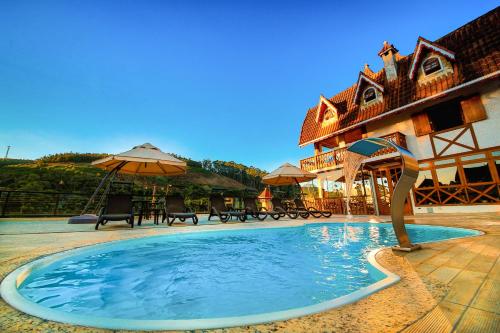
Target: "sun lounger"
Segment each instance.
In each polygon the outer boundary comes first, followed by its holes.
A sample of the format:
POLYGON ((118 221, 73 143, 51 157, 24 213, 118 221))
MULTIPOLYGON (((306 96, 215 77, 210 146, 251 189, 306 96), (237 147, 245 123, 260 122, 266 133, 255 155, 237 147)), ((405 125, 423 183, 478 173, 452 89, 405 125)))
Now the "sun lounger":
MULTIPOLYGON (((252 216, 252 217, 262 221, 268 216, 268 213, 263 209, 259 209, 256 204, 256 198, 244 198, 243 201, 244 201, 245 211, 248 218, 248 215, 252 216)), ((279 215, 278 213, 278 217, 279 219, 279 215)))
POLYGON ((221 222, 225 223, 232 217, 237 217, 240 221, 244 222, 246 219, 246 212, 243 210, 239 211, 233 210, 228 210, 224 202, 224 198, 218 195, 214 195, 210 197, 210 212, 208 218, 209 221, 212 216, 217 216, 221 222))
POLYGON ((312 216, 316 218, 325 217, 327 218, 331 216, 333 212, 326 210, 318 210, 312 207, 307 207, 301 199, 295 199, 294 202, 295 203, 295 207, 299 210, 305 210, 309 212, 312 216))
POLYGON ((175 219, 179 219, 181 222, 185 222, 186 219, 192 219, 193 224, 196 225, 198 222, 198 218, 196 214, 188 209, 185 204, 184 198, 178 195, 173 196, 167 196, 165 199, 165 205, 163 211, 162 224, 166 219, 168 225, 171 226, 175 220, 175 219))
POLYGON ((126 194, 117 194, 113 195, 108 195, 105 206, 101 209, 94 229, 98 231, 99 225, 105 225, 109 221, 126 221, 133 229, 134 225, 134 213, 133 208, 132 195, 126 194))
POLYGON ((276 211, 280 212, 283 218, 286 214, 290 219, 295 219, 299 216, 305 219, 309 218, 309 212, 305 211, 300 211, 296 209, 289 207, 283 203, 280 199, 274 198, 272 200, 273 209, 276 211))

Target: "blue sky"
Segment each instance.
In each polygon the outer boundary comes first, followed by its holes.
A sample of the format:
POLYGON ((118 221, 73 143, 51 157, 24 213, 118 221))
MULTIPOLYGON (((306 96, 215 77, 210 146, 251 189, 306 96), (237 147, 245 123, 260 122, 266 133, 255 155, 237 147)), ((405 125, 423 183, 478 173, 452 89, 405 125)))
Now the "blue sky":
POLYGON ((7 144, 12 146, 10 157, 31 158, 58 152, 119 152, 148 141, 162 149, 200 160, 204 158, 230 160, 270 170, 287 161, 294 163, 313 154, 311 147, 297 148, 298 137, 306 110, 317 103, 320 93, 330 96, 354 83, 364 63, 369 63, 374 71, 383 65, 377 54, 384 40, 391 41, 404 55, 413 52, 418 35, 433 40, 494 8, 496 1, 324 1, 72 1, 3 1, 0 5, 0 153, 4 154, 7 144))

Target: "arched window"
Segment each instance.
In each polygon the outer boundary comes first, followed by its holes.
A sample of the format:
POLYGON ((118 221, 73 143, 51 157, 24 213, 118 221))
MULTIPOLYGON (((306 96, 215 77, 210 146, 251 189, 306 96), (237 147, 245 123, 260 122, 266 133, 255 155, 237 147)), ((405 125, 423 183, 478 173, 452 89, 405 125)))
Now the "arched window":
POLYGON ((429 75, 436 72, 441 70, 442 69, 441 64, 438 58, 436 57, 432 57, 430 58, 429 58, 423 62, 422 67, 423 70, 425 75, 429 75))
POLYGON ((323 119, 323 121, 327 121, 334 118, 335 116, 334 112, 332 111, 334 110, 328 109, 327 109, 324 114, 323 119))
POLYGON ((366 89, 363 94, 364 102, 367 103, 371 101, 376 99, 376 93, 374 88, 370 87, 371 88, 366 89))

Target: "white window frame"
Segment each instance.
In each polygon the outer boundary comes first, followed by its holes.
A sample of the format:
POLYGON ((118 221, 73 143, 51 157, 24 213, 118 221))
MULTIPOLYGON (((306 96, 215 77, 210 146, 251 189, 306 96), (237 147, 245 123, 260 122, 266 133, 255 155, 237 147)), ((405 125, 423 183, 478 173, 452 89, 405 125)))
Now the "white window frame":
POLYGON ((372 86, 368 86, 368 87, 364 89, 362 95, 364 104, 367 105, 375 102, 379 99, 379 95, 377 94, 377 90, 373 87, 372 86), (369 101, 366 101, 365 97, 365 93, 370 89, 373 89, 375 93, 375 98, 369 101))
POLYGON ((434 76, 432 75, 438 74, 444 71, 444 67, 440 57, 436 55, 433 55, 426 58, 422 61, 420 66, 421 70, 425 77, 434 76), (435 58, 438 60, 440 67, 440 69, 436 71, 429 74, 426 74, 424 68, 424 63, 428 61, 434 58, 435 58))

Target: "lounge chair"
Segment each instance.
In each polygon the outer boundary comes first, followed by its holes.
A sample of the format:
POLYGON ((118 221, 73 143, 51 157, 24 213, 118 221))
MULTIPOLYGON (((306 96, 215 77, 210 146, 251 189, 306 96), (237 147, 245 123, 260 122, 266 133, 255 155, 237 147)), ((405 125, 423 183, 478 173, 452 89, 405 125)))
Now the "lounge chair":
POLYGON ((212 216, 218 216, 221 222, 226 223, 232 216, 237 217, 240 221, 244 222, 246 219, 246 212, 243 210, 238 211, 228 210, 224 202, 224 198, 218 195, 214 195, 210 197, 210 212, 208 218, 209 221, 212 216))
POLYGON ((299 211, 301 210, 305 210, 310 213, 313 217, 318 218, 323 217, 327 218, 331 216, 332 212, 328 210, 318 210, 312 207, 307 207, 301 199, 295 199, 294 202, 295 206, 299 211))
POLYGON ((178 195, 173 196, 169 196, 165 198, 165 202, 163 210, 162 223, 166 220, 168 225, 171 226, 176 218, 183 222, 187 219, 191 218, 194 225, 197 225, 198 221, 198 218, 196 214, 188 209, 185 204, 184 198, 178 195))
POLYGON ((276 211, 280 212, 282 217, 286 215, 291 219, 295 219, 299 216, 305 219, 309 218, 309 212, 305 211, 300 211, 296 209, 287 206, 283 204, 283 203, 280 199, 274 198, 272 200, 273 209, 276 211))
POLYGON ((98 230, 100 224, 105 225, 109 221, 120 221, 125 220, 133 229, 134 225, 134 213, 133 208, 132 195, 126 194, 116 194, 112 195, 108 195, 105 206, 101 209, 95 226, 95 230, 98 230))
POLYGON ((267 215, 265 216, 270 216, 275 220, 279 220, 283 213, 273 210, 268 210, 264 207, 260 207, 260 211, 255 203, 256 198, 245 198, 247 199, 243 199, 243 200, 245 204, 245 209, 247 213, 247 214, 260 220, 264 220, 266 217, 262 218, 263 213, 267 215), (257 216, 261 215, 260 218, 257 216))
MULTIPOLYGON (((259 209, 256 204, 256 198, 244 198, 243 200, 246 214, 251 216, 261 221, 263 221, 268 215, 268 213, 263 209, 259 209)), ((279 219, 279 215, 278 213, 278 217, 279 219)))

